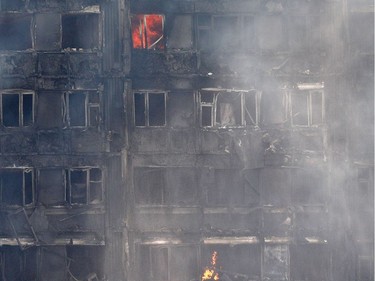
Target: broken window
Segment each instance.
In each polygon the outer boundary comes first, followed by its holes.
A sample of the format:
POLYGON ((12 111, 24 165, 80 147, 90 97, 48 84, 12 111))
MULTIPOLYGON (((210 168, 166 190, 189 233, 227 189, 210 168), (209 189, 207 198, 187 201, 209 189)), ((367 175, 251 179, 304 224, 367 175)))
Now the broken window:
POLYGON ((34 187, 33 170, 30 168, 23 168, 25 169, 17 168, 9 168, 5 169, 0 169, 0 203, 8 205, 15 205, 24 206, 32 204, 34 201, 34 187))
POLYGON ((329 249, 326 245, 316 244, 311 245, 290 245, 290 268, 291 280, 303 280, 307 281, 320 280, 330 280, 329 271, 330 260, 329 249))
POLYGON ((231 127, 247 125, 257 125, 259 118, 259 110, 260 94, 255 92, 214 91, 201 91, 200 94, 201 118, 201 126, 206 127, 231 127))
POLYGON ((34 93, 30 91, 5 91, 1 93, 1 102, 2 122, 3 126, 8 127, 26 127, 32 125, 34 121, 34 93))
POLYGON ((163 167, 139 167, 134 169, 134 183, 136 203, 140 205, 165 205, 169 204, 188 205, 196 204, 198 199, 198 186, 195 169, 186 167, 165 168, 163 167))
POLYGON ((284 281, 291 280, 288 278, 289 272, 289 249, 288 245, 267 245, 267 243, 264 247, 264 254, 263 273, 266 280, 277 280, 284 281))
POLYGON ((103 267, 104 251, 103 247, 93 246, 67 246, 67 253, 69 273, 73 280, 103 280, 103 267))
POLYGON ((135 126, 151 126, 166 126, 166 93, 162 92, 135 92, 134 95, 134 114, 135 126))
POLYGON ((71 127, 98 127, 100 123, 100 94, 97 92, 84 92, 78 91, 76 92, 70 92, 65 94, 65 102, 68 110, 66 116, 68 125, 71 127))
POLYGON ((11 14, 0 16, 0 50, 24 50, 32 48, 31 31, 31 15, 11 14))
POLYGON ((214 253, 216 253, 215 273, 218 273, 219 280, 236 280, 240 281, 251 280, 260 280, 261 272, 261 250, 259 245, 243 244, 212 244, 208 245, 204 245, 202 249, 202 262, 201 266, 202 272, 208 267, 212 266, 212 260, 214 253))
POLYGON ((137 15, 132 15, 131 20, 132 35, 133 47, 135 49, 147 49, 160 50, 164 49, 164 16, 159 14, 139 14, 137 15))
POLYGON ((86 13, 82 14, 70 14, 62 15, 62 48, 64 49, 68 48, 83 49, 93 49, 98 48, 99 44, 99 14, 93 13, 86 13))
POLYGON ((20 247, 8 246, 2 246, 0 252, 0 281, 15 280, 36 280, 37 276, 37 248, 29 248, 23 251, 18 248, 20 247))
POLYGON ((198 252, 196 246, 184 245, 173 246, 169 245, 139 245, 138 247, 139 257, 138 269, 140 280, 145 281, 151 280, 158 281, 173 281, 196 280, 198 272, 198 252))
POLYGON ((301 91, 296 91, 291 93, 291 120, 293 125, 300 126, 317 126, 323 124, 324 118, 324 96, 322 90, 303 90, 301 91))
POLYGON ((94 167, 90 168, 77 168, 66 170, 68 182, 66 194, 67 198, 65 199, 71 204, 94 204, 102 202, 103 198, 103 187, 102 189, 103 179, 102 170, 99 168, 94 167))
POLYGON ((254 50, 256 39, 254 29, 254 20, 252 16, 237 16, 229 15, 231 16, 216 15, 214 16, 202 14, 197 16, 197 48, 200 50, 230 50, 235 49, 254 50))
POLYGON ((257 173, 253 171, 251 173, 250 171, 245 174, 237 170, 223 169, 215 169, 214 174, 214 180, 208 187, 207 193, 206 200, 208 206, 226 206, 230 205, 239 206, 255 204, 259 201, 259 197, 257 173))
POLYGON ((54 169, 43 169, 39 170, 38 181, 38 201, 45 205, 61 205, 65 204, 66 195, 65 194, 65 176, 63 168, 56 168, 54 169))

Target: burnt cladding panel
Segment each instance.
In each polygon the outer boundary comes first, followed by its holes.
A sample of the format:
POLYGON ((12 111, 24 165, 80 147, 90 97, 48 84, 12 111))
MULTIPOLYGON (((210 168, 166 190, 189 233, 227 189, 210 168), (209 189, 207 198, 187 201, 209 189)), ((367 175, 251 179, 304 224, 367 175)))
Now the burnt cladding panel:
POLYGON ((35 36, 36 40, 35 42, 36 46, 35 46, 37 50, 57 50, 61 48, 61 15, 57 14, 35 14, 35 25, 36 23, 35 36))
POLYGON ((47 129, 58 127, 62 127, 63 116, 62 113, 62 103, 61 101, 62 97, 61 93, 56 93, 40 92, 38 96, 37 119, 37 123, 40 128, 47 129))

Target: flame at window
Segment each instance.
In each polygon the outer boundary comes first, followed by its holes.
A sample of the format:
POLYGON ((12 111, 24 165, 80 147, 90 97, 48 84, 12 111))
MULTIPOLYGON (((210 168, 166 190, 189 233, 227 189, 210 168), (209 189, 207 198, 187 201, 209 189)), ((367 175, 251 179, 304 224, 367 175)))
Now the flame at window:
POLYGON ((219 280, 219 274, 216 269, 217 256, 218 256, 217 252, 215 251, 214 251, 211 257, 211 265, 207 267, 205 267, 205 269, 202 275, 201 280, 202 281, 207 280, 211 281, 212 280, 219 280))
POLYGON ((153 14, 146 15, 144 14, 139 14, 131 17, 132 32, 133 48, 140 49, 164 49, 164 37, 163 33, 164 25, 164 19, 163 15, 153 14))

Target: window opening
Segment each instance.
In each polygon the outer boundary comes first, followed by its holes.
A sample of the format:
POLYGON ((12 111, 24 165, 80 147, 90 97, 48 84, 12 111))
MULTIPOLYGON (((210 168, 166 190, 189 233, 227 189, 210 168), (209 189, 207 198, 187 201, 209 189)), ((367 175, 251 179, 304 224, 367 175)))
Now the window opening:
POLYGON ((134 117, 136 126, 165 126, 166 122, 166 93, 150 92, 134 93, 134 117))
POLYGON ((62 15, 62 48, 93 49, 98 48, 99 44, 99 14, 91 13, 87 13, 85 14, 76 14, 62 15))
POLYGON ((26 206, 32 204, 34 201, 34 189, 33 174, 33 170, 28 168, 26 169, 13 169, 9 168, 0 170, 0 190, 1 202, 2 204, 11 205, 26 206))
POLYGON ((6 127, 26 127, 32 125, 34 121, 34 94, 30 92, 24 93, 7 92, 3 92, 1 95, 1 100, 2 124, 6 127))
POLYGON ((324 120, 324 108, 323 91, 319 90, 306 90, 304 91, 293 92, 291 95, 291 104, 292 120, 292 124, 298 126, 317 126, 322 124, 324 120))
POLYGON ((202 14, 197 16, 197 48, 204 51, 216 49, 226 49, 230 50, 234 48, 238 49, 249 50, 254 49, 255 45, 254 17, 250 16, 228 16, 216 15, 214 16, 202 14))
POLYGON ((149 49, 160 50, 164 49, 164 16, 157 14, 140 14, 131 16, 131 25, 132 31, 133 49, 149 49))
POLYGON ((78 168, 76 169, 72 169, 67 171, 68 185, 67 187, 68 189, 66 194, 68 195, 67 202, 78 205, 83 204, 96 204, 102 202, 103 198, 102 177, 102 170, 99 168, 78 168))
POLYGON ((68 109, 68 113, 67 120, 70 127, 98 127, 100 124, 100 97, 99 93, 79 92, 70 92, 65 95, 66 102, 68 109))
POLYGON ((181 245, 177 246, 165 245, 156 246, 144 245, 139 245, 139 261, 138 265, 140 277, 140 280, 144 281, 151 280, 159 281, 186 280, 195 280, 197 276, 197 267, 198 255, 196 247, 188 245, 181 245))
POLYGON ((231 127, 249 125, 258 125, 260 101, 260 93, 255 92, 214 92, 202 91, 200 94, 201 116, 201 127, 231 127))

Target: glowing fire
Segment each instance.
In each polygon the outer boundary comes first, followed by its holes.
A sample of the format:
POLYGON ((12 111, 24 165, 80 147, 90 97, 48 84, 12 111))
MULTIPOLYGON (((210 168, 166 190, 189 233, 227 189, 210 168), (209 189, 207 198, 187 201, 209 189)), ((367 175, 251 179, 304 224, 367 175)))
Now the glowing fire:
POLYGON ((211 265, 207 267, 205 267, 205 270, 202 275, 201 280, 219 280, 219 276, 218 272, 216 272, 217 253, 218 252, 214 251, 211 258, 211 265))
POLYGON ((144 49, 163 49, 164 47, 163 40, 164 18, 162 15, 154 14, 140 14, 132 16, 131 20, 132 32, 133 48, 144 49))

